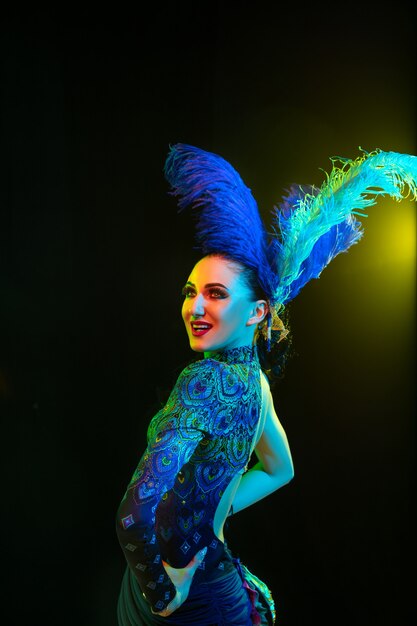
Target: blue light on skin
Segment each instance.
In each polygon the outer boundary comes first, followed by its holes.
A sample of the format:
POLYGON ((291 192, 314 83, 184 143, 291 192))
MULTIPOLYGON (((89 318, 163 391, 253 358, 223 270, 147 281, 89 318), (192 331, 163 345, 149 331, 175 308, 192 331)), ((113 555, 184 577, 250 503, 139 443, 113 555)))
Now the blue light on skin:
POLYGON ((252 345, 254 341, 254 336, 257 326, 265 317, 267 305, 265 300, 254 300, 252 295, 243 277, 238 263, 233 262, 220 256, 206 256, 196 263, 183 290, 184 300, 182 308, 182 316, 189 339, 191 349, 197 352, 203 352, 205 357, 209 356, 211 352, 252 345))

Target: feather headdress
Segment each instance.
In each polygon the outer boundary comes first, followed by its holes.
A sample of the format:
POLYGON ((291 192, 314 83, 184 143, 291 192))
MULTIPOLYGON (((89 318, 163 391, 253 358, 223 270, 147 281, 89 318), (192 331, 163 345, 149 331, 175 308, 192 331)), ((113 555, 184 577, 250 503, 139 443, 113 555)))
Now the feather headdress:
POLYGON ((179 198, 178 205, 180 210, 190 207, 197 212, 196 229, 197 247, 205 254, 216 252, 222 252, 256 270, 260 284, 267 295, 273 292, 276 282, 276 276, 274 268, 270 266, 268 259, 268 243, 267 234, 260 216, 257 204, 250 190, 244 183, 237 171, 224 159, 217 155, 186 144, 176 144, 171 149, 165 164, 165 175, 172 188, 171 193, 179 198))
POLYGON ((366 217, 365 210, 376 203, 378 198, 387 195, 398 202, 406 197, 417 198, 417 156, 377 150, 354 159, 332 158, 332 168, 321 187, 293 185, 286 196, 272 211, 272 227, 268 233, 261 218, 253 195, 234 168, 220 156, 180 142, 171 147, 164 167, 165 175, 171 187, 171 193, 177 197, 179 209, 191 208, 196 214, 196 233, 197 245, 204 254, 220 252, 252 268, 257 272, 259 283, 276 313, 296 296, 311 279, 317 278, 335 256, 346 251, 363 236, 363 228, 356 216, 366 217))
POLYGON ((306 189, 293 187, 284 202, 273 211, 274 235, 271 239, 270 260, 277 274, 278 282, 272 298, 275 303, 285 304, 294 298, 303 286, 313 278, 318 278, 323 270, 336 255, 346 251, 363 236, 362 226, 355 216, 366 217, 365 210, 377 202, 378 197, 389 195, 392 199, 399 201, 410 195, 413 200, 417 198, 417 157, 412 155, 376 150, 371 153, 366 153, 354 160, 346 159, 331 159, 333 166, 321 188, 306 189))

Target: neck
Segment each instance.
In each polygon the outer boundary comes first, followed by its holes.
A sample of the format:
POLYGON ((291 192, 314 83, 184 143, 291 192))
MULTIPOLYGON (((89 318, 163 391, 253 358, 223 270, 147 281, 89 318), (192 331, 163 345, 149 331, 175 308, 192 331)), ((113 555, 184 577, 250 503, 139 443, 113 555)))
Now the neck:
POLYGON ((218 350, 204 352, 204 358, 210 358, 215 360, 219 360, 229 362, 249 362, 257 358, 257 351, 255 345, 247 344, 248 345, 218 350))

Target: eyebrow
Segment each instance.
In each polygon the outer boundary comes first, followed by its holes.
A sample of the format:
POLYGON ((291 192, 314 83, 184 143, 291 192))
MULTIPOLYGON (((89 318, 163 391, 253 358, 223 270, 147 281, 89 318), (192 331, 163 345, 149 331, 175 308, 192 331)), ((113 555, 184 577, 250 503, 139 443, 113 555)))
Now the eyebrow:
MULTIPOLYGON (((203 287, 206 288, 219 287, 223 288, 228 291, 230 290, 223 284, 221 283, 208 283, 203 287)), ((187 281, 185 285, 186 286, 190 286, 195 287, 195 284, 190 281, 187 281)))

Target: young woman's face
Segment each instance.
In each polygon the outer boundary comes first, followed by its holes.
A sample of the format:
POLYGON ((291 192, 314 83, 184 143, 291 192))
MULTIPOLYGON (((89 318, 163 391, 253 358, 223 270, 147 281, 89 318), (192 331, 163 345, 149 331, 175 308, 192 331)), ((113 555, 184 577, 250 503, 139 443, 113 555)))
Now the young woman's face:
POLYGON ((194 267, 183 290, 184 300, 182 308, 182 315, 192 349, 198 352, 206 352, 239 347, 252 344, 256 321, 252 321, 256 307, 256 302, 242 276, 239 266, 221 257, 209 256, 200 260, 194 267))

